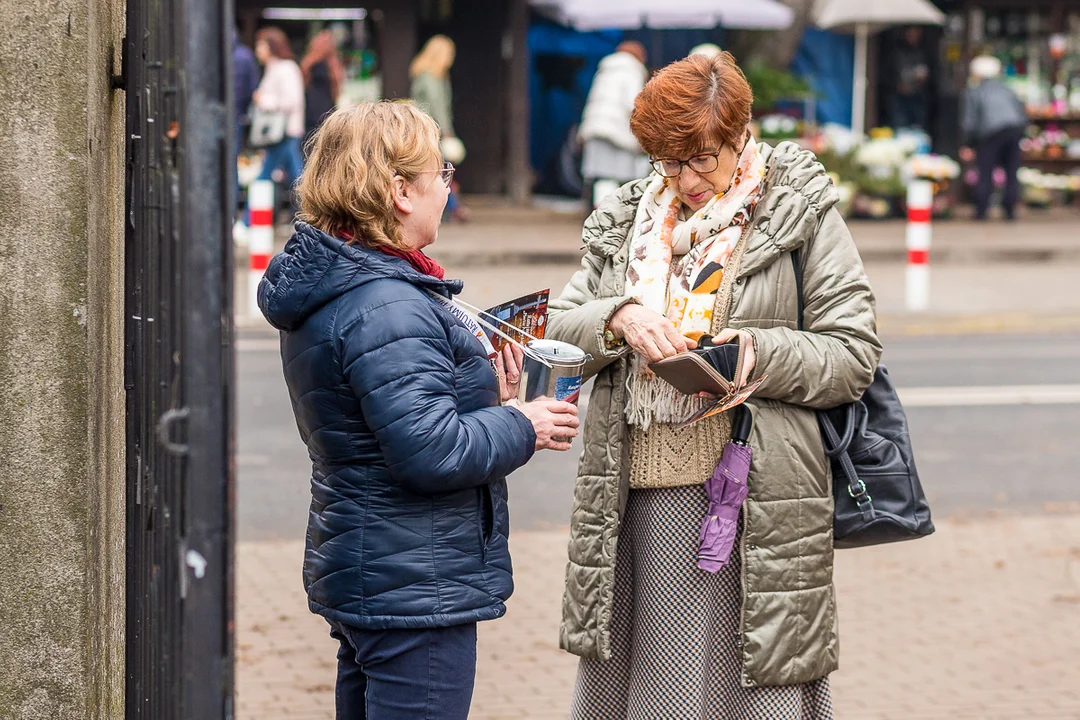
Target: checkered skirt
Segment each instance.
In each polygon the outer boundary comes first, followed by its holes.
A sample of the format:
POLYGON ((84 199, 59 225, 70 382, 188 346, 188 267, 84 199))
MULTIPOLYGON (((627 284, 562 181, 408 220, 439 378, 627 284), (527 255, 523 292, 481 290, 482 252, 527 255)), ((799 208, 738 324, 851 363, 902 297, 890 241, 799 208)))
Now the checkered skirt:
POLYGON ((739 542, 729 564, 714 576, 695 567, 699 525, 708 503, 702 485, 672 488, 631 490, 618 544, 611 628, 612 658, 608 661, 583 658, 579 664, 571 715, 572 720, 832 720, 833 714, 828 678, 794 686, 744 688, 740 682, 739 623, 741 604, 739 542))

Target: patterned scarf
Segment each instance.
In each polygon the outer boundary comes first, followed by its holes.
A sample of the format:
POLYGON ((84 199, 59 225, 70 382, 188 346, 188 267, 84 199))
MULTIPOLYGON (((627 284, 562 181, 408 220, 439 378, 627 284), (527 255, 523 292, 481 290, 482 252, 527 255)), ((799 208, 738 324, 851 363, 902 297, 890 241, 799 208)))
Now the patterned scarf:
MULTIPOLYGON (((701 209, 684 221, 678 220, 683 207, 675 193, 673 180, 656 176, 647 188, 638 206, 633 228, 626 294, 635 297, 645 306, 668 317, 679 333, 696 340, 711 331, 714 307, 723 276, 723 269, 735 248, 760 196, 766 167, 752 136, 740 155, 731 186, 727 192, 716 195, 701 209)), ((652 420, 671 423, 684 421, 706 401, 680 394, 648 370, 646 360, 635 354, 628 383, 629 399, 626 412, 629 423, 647 429, 652 420)))

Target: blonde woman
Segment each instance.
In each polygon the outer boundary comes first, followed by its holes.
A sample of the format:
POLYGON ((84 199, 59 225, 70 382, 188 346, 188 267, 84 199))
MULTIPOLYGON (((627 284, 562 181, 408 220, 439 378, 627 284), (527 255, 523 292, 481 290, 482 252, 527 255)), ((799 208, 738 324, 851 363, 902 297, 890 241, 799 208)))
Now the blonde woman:
MULTIPOLYGON (((444 35, 435 35, 427 41, 420 53, 415 57, 410 66, 411 87, 410 95, 414 102, 435 120, 441 132, 442 146, 448 146, 447 139, 457 139, 453 124, 452 103, 452 90, 449 73, 455 59, 456 47, 453 41, 444 35)), ((454 219, 466 220, 468 215, 457 199, 456 194, 452 192, 447 204, 447 210, 454 219)), ((446 153, 452 162, 460 162, 460 158, 456 158, 450 153, 446 153)))
POLYGON ((446 303, 463 288, 422 251, 436 239, 454 167, 441 161, 436 124, 412 104, 382 102, 348 107, 330 115, 316 134, 298 191, 301 211, 294 236, 269 267, 259 287, 259 304, 267 319, 280 330, 281 357, 298 427, 312 460, 311 501, 303 576, 311 610, 326 618, 339 645, 336 702, 338 719, 424 717, 464 720, 468 715, 475 671, 477 621, 502 617, 512 586, 505 477, 542 448, 568 450, 579 423, 572 404, 550 401, 516 404, 521 355, 498 360, 499 380, 470 320, 451 313, 446 303))

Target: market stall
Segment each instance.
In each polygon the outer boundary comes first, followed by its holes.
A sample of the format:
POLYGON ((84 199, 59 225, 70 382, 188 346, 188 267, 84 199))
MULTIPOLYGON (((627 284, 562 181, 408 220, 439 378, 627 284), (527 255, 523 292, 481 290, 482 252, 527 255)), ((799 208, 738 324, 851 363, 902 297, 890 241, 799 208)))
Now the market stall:
MULTIPOLYGON (((970 58, 982 54, 992 55, 1002 62, 1004 80, 1026 104, 1031 122, 1021 145, 1023 170, 1020 175, 1024 202, 1032 206, 1044 207, 1075 202, 1080 198, 1080 36, 1080 3, 1068 0, 968 0, 950 38, 954 56, 959 42, 964 68, 970 58)), ((974 183, 973 172, 965 169, 965 185, 974 183)))

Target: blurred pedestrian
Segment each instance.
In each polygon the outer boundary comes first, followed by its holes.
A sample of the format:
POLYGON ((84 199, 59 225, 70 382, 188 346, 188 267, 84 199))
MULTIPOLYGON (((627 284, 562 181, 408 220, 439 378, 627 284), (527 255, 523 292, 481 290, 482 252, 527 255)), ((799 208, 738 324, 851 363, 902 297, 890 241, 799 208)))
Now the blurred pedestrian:
POLYGON ((562 648, 581 656, 571 714, 572 718, 637 720, 663 717, 820 720, 833 717, 828 675, 838 667, 837 609, 833 585, 833 501, 829 466, 819 433, 815 410, 853 402, 869 387, 882 349, 875 331, 874 299, 855 244, 837 209, 838 191, 813 154, 788 141, 772 147, 750 136, 752 90, 729 52, 709 57, 694 54, 657 72, 637 98, 631 120, 632 132, 652 159, 655 175, 626 185, 605 200, 585 224, 583 266, 552 304, 546 337, 575 343, 593 356, 585 375, 595 375, 575 489, 560 641, 562 648), (768 377, 746 404, 753 411, 753 460, 729 562, 714 574, 698 569, 699 532, 709 504, 703 484, 712 476, 731 433, 729 412, 707 417, 682 430, 678 427, 713 400, 682 395, 648 370, 648 363, 692 349, 708 335, 716 345, 737 340, 746 354, 734 379, 741 386, 752 377, 768 377), (805 282, 805 330, 799 330, 799 290, 791 261, 797 249, 805 282))
MULTIPOLYGON (((435 35, 429 39, 410 65, 411 88, 410 95, 413 101, 436 121, 440 131, 440 146, 445 159, 460 164, 464 154, 464 148, 454 131, 452 88, 449 73, 456 57, 456 47, 453 41, 445 35, 435 35)), ((468 220, 468 211, 461 204, 453 187, 447 205, 447 211, 454 220, 464 221, 468 220)))
POLYGON ((422 250, 436 240, 454 168, 441 160, 436 123, 411 103, 379 102, 343 108, 330 115, 316 134, 298 191, 302 211, 292 239, 271 262, 259 288, 259 306, 280 335, 284 373, 300 433, 312 458, 311 501, 303 576, 311 610, 326 619, 339 646, 336 703, 338 719, 432 718, 466 720, 472 695, 476 660, 476 622, 502 617, 512 588, 506 478, 541 448, 567 450, 579 424, 574 404, 552 401, 516 402, 522 357, 508 348, 496 361, 497 375, 480 340, 476 320, 450 312, 446 303, 463 288, 422 250))
POLYGON ((715 56, 721 54, 722 50, 719 46, 713 43, 703 43, 693 47, 690 52, 690 55, 699 54, 710 58, 715 56))
POLYGON ((975 83, 965 91, 961 127, 966 146, 961 149, 961 158, 967 161, 975 160, 978 170, 978 179, 976 189, 976 219, 986 219, 993 187, 994 168, 1003 167, 1006 179, 1002 203, 1007 218, 1013 221, 1019 196, 1019 183, 1017 175, 1021 159, 1020 144, 1028 123, 1026 108, 1020 98, 1000 80, 1001 62, 993 56, 978 56, 971 61, 970 70, 975 83))
POLYGON ((930 95, 930 81, 931 77, 929 56, 923 44, 923 30, 918 26, 909 26, 904 31, 894 54, 895 71, 893 91, 889 99, 891 110, 891 120, 893 128, 915 128, 927 130, 930 95))
POLYGON ((649 171, 648 161, 630 129, 630 117, 635 99, 644 86, 648 75, 646 65, 647 57, 644 45, 635 41, 624 41, 617 46, 615 52, 601 60, 588 95, 577 137, 583 146, 582 175, 594 207, 603 195, 626 182, 644 177, 649 171))
POLYGON ((336 42, 331 31, 327 29, 319 32, 311 39, 307 51, 300 64, 305 84, 305 146, 320 125, 323 119, 335 109, 345 76, 344 68, 336 42))
POLYGON ((258 63, 252 50, 240 42, 238 34, 234 29, 232 58, 233 64, 233 78, 235 103, 236 153, 240 153, 244 146, 244 130, 249 121, 249 111, 253 95, 260 82, 260 73, 258 63))
POLYGON ((262 168, 258 180, 274 179, 278 171, 282 172, 281 187, 290 188, 299 177, 303 166, 301 143, 304 133, 304 118, 305 106, 303 77, 287 38, 283 31, 275 27, 264 27, 256 33, 255 55, 265 68, 262 80, 253 96, 253 105, 264 112, 280 113, 286 116, 284 136, 281 141, 266 147, 262 168))

